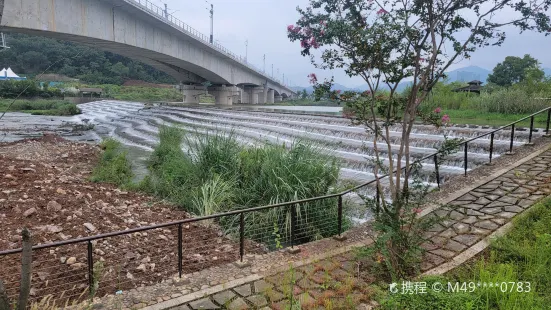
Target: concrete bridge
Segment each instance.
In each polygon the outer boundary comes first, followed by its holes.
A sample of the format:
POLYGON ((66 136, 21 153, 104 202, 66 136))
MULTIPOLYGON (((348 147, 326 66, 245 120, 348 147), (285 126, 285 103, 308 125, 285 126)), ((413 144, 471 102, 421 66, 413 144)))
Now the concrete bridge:
POLYGON ((185 103, 199 103, 199 96, 207 91, 214 96, 217 104, 247 103, 252 104, 272 103, 296 95, 292 90, 276 79, 247 63, 217 43, 211 44, 208 37, 200 33, 146 0, 0 0, 0 31, 24 33, 81 43, 138 60, 169 74, 179 81, 185 103), (202 84, 208 81, 213 85, 208 87, 202 84))

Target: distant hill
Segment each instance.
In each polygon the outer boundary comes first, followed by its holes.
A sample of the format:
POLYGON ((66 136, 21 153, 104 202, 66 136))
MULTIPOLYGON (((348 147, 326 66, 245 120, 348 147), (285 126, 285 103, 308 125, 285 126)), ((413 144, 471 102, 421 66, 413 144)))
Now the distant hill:
MULTIPOLYGON (((486 82, 489 74, 491 74, 491 71, 477 66, 467 66, 469 67, 460 68, 446 73, 448 83, 457 82, 461 82, 465 83, 474 80, 479 80, 486 84, 486 82)), ((337 83, 335 83, 333 89, 339 89, 343 91, 350 90, 360 91, 364 91, 368 89, 367 83, 356 87, 350 88, 337 83)), ((399 84, 397 91, 401 91, 407 88, 407 86, 411 84, 411 82, 407 81, 399 84)), ((551 68, 542 68, 546 76, 551 76, 551 68)), ((313 89, 311 86, 306 88, 308 93, 312 93, 313 89)), ((294 90, 302 91, 303 87, 295 87, 294 90)))

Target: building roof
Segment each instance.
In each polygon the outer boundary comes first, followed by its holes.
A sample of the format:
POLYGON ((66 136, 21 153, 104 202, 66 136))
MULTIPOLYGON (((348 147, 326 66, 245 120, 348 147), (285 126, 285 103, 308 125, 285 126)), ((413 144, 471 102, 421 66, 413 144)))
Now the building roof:
POLYGON ((103 93, 103 89, 99 88, 80 88, 80 92, 84 92, 99 93, 103 93))
POLYGON ((466 84, 473 85, 480 85, 484 83, 478 80, 474 80, 469 82, 466 84))

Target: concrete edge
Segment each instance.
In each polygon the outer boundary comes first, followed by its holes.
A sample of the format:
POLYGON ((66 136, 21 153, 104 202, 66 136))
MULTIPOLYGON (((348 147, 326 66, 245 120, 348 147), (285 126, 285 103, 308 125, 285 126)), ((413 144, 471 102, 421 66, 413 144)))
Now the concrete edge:
POLYGON ((477 243, 453 258, 453 259, 439 266, 429 270, 418 276, 437 275, 441 275, 459 266, 475 256, 476 255, 481 252, 489 246, 492 240, 504 235, 511 229, 513 225, 512 222, 508 222, 508 223, 499 228, 489 235, 477 243))
POLYGON ((291 267, 296 268, 338 255, 348 252, 355 248, 365 246, 372 244, 372 239, 367 239, 369 240, 360 241, 344 246, 332 249, 322 254, 318 254, 303 260, 295 261, 286 266, 271 269, 269 272, 261 274, 254 274, 238 279, 201 290, 182 296, 149 306, 141 309, 144 310, 160 310, 169 309, 192 301, 198 299, 226 290, 268 277, 287 270, 291 267))
POLYGON ((507 172, 542 154, 550 148, 548 147, 543 147, 542 149, 535 152, 511 165, 509 165, 480 180, 475 182, 471 186, 457 190, 446 197, 434 203, 430 204, 425 208, 422 211, 419 216, 422 217, 434 211, 456 199, 485 184, 507 172))

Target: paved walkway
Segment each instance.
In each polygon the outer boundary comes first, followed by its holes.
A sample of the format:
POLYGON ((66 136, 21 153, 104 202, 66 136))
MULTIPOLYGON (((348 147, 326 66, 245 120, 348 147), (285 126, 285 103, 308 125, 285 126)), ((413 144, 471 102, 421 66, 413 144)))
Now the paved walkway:
MULTIPOLYGON (((352 309, 358 306, 369 310, 368 301, 370 293, 366 283, 358 277, 358 265, 350 249, 372 243, 364 227, 347 233, 349 239, 345 241, 326 239, 301 246, 301 253, 294 255, 281 251, 259 256, 247 256, 252 266, 241 268, 232 264, 187 275, 184 281, 173 279, 151 287, 144 287, 117 295, 97 300, 95 309, 137 309, 144 308, 149 310, 172 309, 186 310, 209 309, 284 309, 291 304, 290 297, 302 304, 302 309, 321 309, 328 308, 327 302, 333 303, 332 309, 352 309)), ((431 241, 423 245, 427 249, 426 258, 422 266, 422 270, 437 270, 459 255, 463 255, 508 222, 516 215, 551 193, 551 150, 547 150, 508 171, 497 173, 488 181, 472 184, 475 188, 470 191, 466 190, 447 201, 446 206, 435 208, 428 216, 438 215, 445 218, 441 224, 435 225, 427 234, 431 241)))

